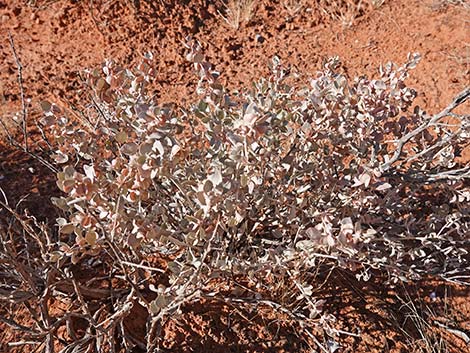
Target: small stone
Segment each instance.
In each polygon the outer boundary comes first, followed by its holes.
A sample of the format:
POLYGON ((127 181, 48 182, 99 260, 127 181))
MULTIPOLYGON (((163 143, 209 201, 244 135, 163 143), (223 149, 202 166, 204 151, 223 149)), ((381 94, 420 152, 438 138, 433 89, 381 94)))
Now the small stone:
POLYGON ((259 34, 256 34, 255 37, 256 42, 262 44, 260 43, 264 43, 265 39, 264 37, 259 34))

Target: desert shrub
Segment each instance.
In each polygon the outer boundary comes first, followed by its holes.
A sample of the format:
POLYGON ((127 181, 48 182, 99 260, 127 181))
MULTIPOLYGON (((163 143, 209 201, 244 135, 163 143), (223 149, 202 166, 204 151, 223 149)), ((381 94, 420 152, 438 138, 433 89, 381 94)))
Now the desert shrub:
MULTIPOLYGON (((63 269, 99 259, 125 289, 115 309, 98 325, 95 314, 82 315, 92 329, 81 343, 113 346, 114 334, 134 304, 144 306, 149 314, 145 341, 131 343, 152 352, 159 339, 157 326, 170 316, 178 315, 185 304, 203 299, 217 299, 256 306, 270 306, 302 326, 301 333, 315 340, 310 328, 320 328, 334 335, 330 314, 322 311, 323 300, 313 294, 318 278, 325 279, 335 267, 351 272, 363 280, 379 274, 389 281, 412 280, 429 273, 458 281, 458 272, 468 266, 469 192, 467 182, 470 170, 456 158, 468 142, 468 115, 455 114, 454 109, 468 100, 469 90, 462 92, 445 110, 433 116, 412 105, 417 93, 404 85, 409 71, 418 63, 419 55, 410 55, 405 65, 384 64, 377 79, 362 77, 351 80, 342 72, 339 58, 331 58, 305 88, 289 85, 289 75, 277 58, 272 61, 270 78, 260 80, 238 95, 231 94, 222 87, 196 42, 188 43, 188 56, 200 78, 197 90, 202 99, 190 107, 159 106, 146 90, 155 74, 150 54, 133 72, 108 60, 101 69, 87 72, 87 82, 94 92, 88 111, 76 116, 48 102, 42 102, 46 114, 42 122, 50 131, 53 150, 51 157, 61 168, 56 181, 64 196, 51 200, 64 214, 57 220, 60 240, 44 243, 42 260, 59 270, 55 280, 64 282, 71 274, 63 269), (243 297, 234 289, 242 278, 246 291, 243 297), (150 296, 141 289, 144 283, 154 294, 150 296), (161 266, 155 258, 165 260, 161 266)), ((72 282, 80 299, 78 283, 72 282)), ((123 343, 128 339, 121 329, 123 343)))

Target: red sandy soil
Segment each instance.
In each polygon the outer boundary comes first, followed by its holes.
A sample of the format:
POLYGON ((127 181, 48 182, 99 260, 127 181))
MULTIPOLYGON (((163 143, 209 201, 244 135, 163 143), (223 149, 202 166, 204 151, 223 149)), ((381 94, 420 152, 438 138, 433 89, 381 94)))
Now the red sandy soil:
MULTIPOLYGON (((470 84, 470 13, 466 4, 454 5, 449 1, 429 0, 386 0, 378 9, 366 4, 349 27, 322 13, 314 1, 300 0, 295 2, 304 5, 297 13, 289 13, 283 5, 286 1, 257 0, 251 19, 235 29, 226 24, 218 11, 224 11, 219 2, 206 0, 184 1, 140 1, 98 1, 50 1, 38 0, 22 1, 0 0, 0 118, 6 123, 21 112, 21 105, 16 64, 8 38, 11 33, 18 57, 23 66, 22 76, 30 126, 41 115, 38 102, 46 99, 65 105, 80 104, 83 88, 78 74, 84 69, 97 67, 109 57, 124 65, 133 66, 148 51, 153 51, 158 71, 158 80, 154 88, 157 99, 162 103, 184 104, 194 98, 196 78, 189 63, 185 61, 184 37, 191 35, 201 42, 209 60, 221 74, 222 81, 230 89, 241 89, 268 72, 268 61, 275 55, 304 78, 315 75, 325 58, 339 55, 350 78, 359 75, 375 75, 380 64, 390 61, 404 63, 409 52, 420 52, 422 61, 411 74, 408 84, 419 92, 418 104, 430 113, 435 113, 446 106, 462 89, 470 84)), ((461 339, 432 323, 433 317, 462 330, 470 330, 469 289, 436 282, 426 282, 384 293, 379 283, 369 286, 339 277, 323 294, 327 300, 327 310, 338 318, 335 326, 360 337, 345 335, 340 342, 343 347, 338 352, 419 352, 420 335, 406 306, 396 298, 401 294, 406 302, 413 301, 426 316, 436 335, 445 337, 449 352, 470 352, 461 339), (437 292, 437 301, 431 301, 428 295, 437 292)), ((244 319, 227 304, 206 306, 202 304, 188 309, 178 323, 166 328, 165 335, 168 350, 174 352, 308 352, 310 348, 297 338, 295 330, 277 323, 270 313, 248 313, 244 319), (231 327, 229 319, 238 323, 231 327)), ((4 136, 0 146, 0 185, 13 206, 25 196, 19 207, 50 221, 56 217, 48 199, 57 192, 48 172, 36 162, 9 147, 4 136)), ((8 351, 6 343, 21 337, 0 325, 0 352, 8 351)), ((143 325, 138 319, 130 323, 138 335, 143 325)), ((29 352, 32 348, 26 345, 21 352, 29 352)))

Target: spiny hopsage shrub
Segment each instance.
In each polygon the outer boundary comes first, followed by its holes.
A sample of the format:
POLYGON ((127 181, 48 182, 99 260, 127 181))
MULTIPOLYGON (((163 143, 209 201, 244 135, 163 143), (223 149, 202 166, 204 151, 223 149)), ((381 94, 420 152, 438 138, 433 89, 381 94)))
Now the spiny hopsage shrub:
POLYGON ((69 236, 70 241, 60 243, 51 260, 70 256, 73 263, 80 262, 83 255, 97 255, 111 247, 120 261, 139 263, 150 255, 172 253, 173 259, 164 270, 169 276, 169 285, 159 287, 157 299, 146 304, 150 313, 157 319, 178 310, 183 303, 207 295, 222 295, 209 285, 214 280, 243 275, 258 292, 251 300, 273 300, 281 282, 290 292, 280 305, 306 320, 318 319, 322 303, 311 296, 314 275, 320 266, 347 268, 367 281, 374 269, 386 271, 391 279, 408 279, 431 273, 449 277, 466 264, 469 228, 467 169, 456 163, 455 155, 468 140, 468 117, 452 114, 452 110, 469 96, 464 92, 438 120, 418 108, 409 110, 417 93, 403 84, 410 70, 417 64, 419 56, 413 54, 401 68, 390 63, 381 68, 379 79, 358 78, 350 82, 341 72, 338 58, 329 60, 307 88, 295 89, 286 84, 287 74, 276 58, 272 64, 272 75, 235 97, 225 91, 196 43, 190 43, 188 57, 201 77, 197 91, 204 97, 188 110, 162 107, 147 95, 146 86, 154 74, 151 58, 146 58, 134 73, 108 61, 102 68, 88 73, 88 82, 94 89, 93 109, 80 121, 70 119, 54 105, 43 103, 46 113, 44 122, 54 134, 56 150, 52 157, 64 167, 57 177, 57 184, 65 196, 52 200, 67 215, 57 220, 61 233, 69 236), (442 118, 452 115, 452 125, 442 118), (274 297, 265 297, 271 290, 274 297))

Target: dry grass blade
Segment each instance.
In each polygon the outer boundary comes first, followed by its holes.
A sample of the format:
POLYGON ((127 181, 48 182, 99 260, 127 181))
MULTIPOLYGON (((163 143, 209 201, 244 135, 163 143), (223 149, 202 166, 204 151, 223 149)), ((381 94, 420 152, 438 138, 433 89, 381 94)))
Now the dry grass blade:
POLYGON ((219 12, 220 15, 227 24, 234 29, 238 29, 242 23, 246 23, 250 21, 253 15, 253 12, 256 5, 256 0, 229 0, 223 3, 224 11, 225 15, 219 12))

